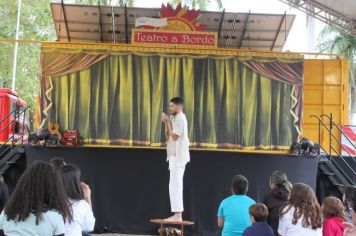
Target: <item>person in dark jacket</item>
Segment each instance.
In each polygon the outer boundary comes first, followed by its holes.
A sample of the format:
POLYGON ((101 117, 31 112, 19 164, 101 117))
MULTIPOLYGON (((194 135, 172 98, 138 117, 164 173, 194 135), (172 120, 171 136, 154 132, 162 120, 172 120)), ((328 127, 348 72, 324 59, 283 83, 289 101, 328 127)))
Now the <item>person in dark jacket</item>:
POLYGON ((264 204, 267 206, 269 213, 267 220, 267 222, 272 228, 275 235, 278 236, 278 232, 279 216, 280 208, 287 204, 288 199, 290 192, 292 186, 290 182, 289 182, 285 173, 281 171, 274 171, 270 178, 270 184, 271 192, 266 195, 265 196, 262 202, 264 204))

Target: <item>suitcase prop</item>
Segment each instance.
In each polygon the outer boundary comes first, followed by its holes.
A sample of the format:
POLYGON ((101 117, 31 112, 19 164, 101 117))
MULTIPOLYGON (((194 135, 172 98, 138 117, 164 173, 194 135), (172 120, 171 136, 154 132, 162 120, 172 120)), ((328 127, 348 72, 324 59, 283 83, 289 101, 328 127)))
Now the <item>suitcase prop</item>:
POLYGON ((63 136, 62 143, 63 145, 74 146, 78 145, 79 141, 79 132, 76 130, 65 130, 63 136))

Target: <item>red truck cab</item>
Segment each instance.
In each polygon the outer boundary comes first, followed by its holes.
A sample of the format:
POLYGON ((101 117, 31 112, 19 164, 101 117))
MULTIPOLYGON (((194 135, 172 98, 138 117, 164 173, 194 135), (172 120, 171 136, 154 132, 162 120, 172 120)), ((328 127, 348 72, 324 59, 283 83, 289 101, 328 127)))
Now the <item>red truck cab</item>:
POLYGON ((27 107, 27 103, 20 98, 16 92, 8 88, 0 88, 0 142, 4 142, 10 138, 10 137, 14 136, 15 139, 24 135, 24 140, 27 141, 28 133, 28 126, 29 124, 27 110, 23 112, 27 107), (20 115, 15 114, 17 107, 20 115))

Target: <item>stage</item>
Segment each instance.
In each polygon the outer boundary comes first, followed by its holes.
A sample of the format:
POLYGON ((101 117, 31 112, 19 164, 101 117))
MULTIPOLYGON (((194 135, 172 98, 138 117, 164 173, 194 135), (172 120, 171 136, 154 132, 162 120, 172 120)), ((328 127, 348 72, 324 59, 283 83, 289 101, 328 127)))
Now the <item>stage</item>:
MULTIPOLYGON (((170 214, 168 189, 169 175, 166 160, 166 153, 164 149, 135 148, 71 147, 43 148, 39 147, 26 146, 26 156, 28 165, 37 160, 49 161, 52 157, 62 157, 68 162, 74 163, 81 167, 83 181, 89 184, 92 190, 94 211, 97 221, 96 228, 101 229, 106 226, 110 231, 129 234, 156 234, 157 227, 148 221, 152 218, 161 218, 166 217, 170 214)), ((315 189, 318 164, 318 158, 307 156, 293 156, 285 154, 211 151, 191 150, 191 163, 187 165, 184 181, 184 200, 185 206, 184 219, 195 221, 195 226, 187 229, 192 235, 216 235, 217 230, 216 215, 220 201, 230 195, 230 182, 233 175, 240 174, 244 175, 250 180, 249 196, 260 202, 268 189, 269 176, 273 170, 284 170, 292 183, 299 182, 307 183, 315 189)))

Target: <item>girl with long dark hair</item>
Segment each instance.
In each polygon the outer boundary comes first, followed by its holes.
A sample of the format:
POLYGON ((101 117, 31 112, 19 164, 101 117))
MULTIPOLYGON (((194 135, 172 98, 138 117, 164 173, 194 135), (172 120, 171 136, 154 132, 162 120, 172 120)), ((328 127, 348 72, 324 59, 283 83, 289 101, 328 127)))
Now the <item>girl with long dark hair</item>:
POLYGON ((48 163, 36 161, 21 176, 15 188, 0 217, 0 229, 7 235, 37 235, 41 236, 64 235, 64 219, 72 220, 72 216, 69 207, 69 203, 65 194, 62 183, 58 175, 48 163))
POLYGON ((264 198, 262 202, 267 206, 269 212, 267 222, 273 230, 275 235, 278 236, 278 232, 279 216, 280 208, 287 204, 292 185, 289 182, 285 173, 281 171, 274 171, 270 177, 269 181, 269 185, 271 190, 264 198))
POLYGON ((65 235, 72 236, 81 236, 83 232, 88 232, 93 231, 95 224, 95 220, 92 209, 91 196, 91 191, 89 186, 80 181, 81 176, 81 172, 79 168, 72 164, 67 164, 61 168, 59 172, 62 178, 62 181, 66 192, 69 199, 71 210, 73 217, 73 221, 66 220, 65 227, 65 235))
POLYGON ((279 235, 284 236, 322 236, 322 217, 320 205, 319 205, 314 192, 311 187, 305 184, 299 183, 293 185, 290 196, 288 200, 288 203, 285 207, 281 209, 280 216, 278 231, 279 235))

